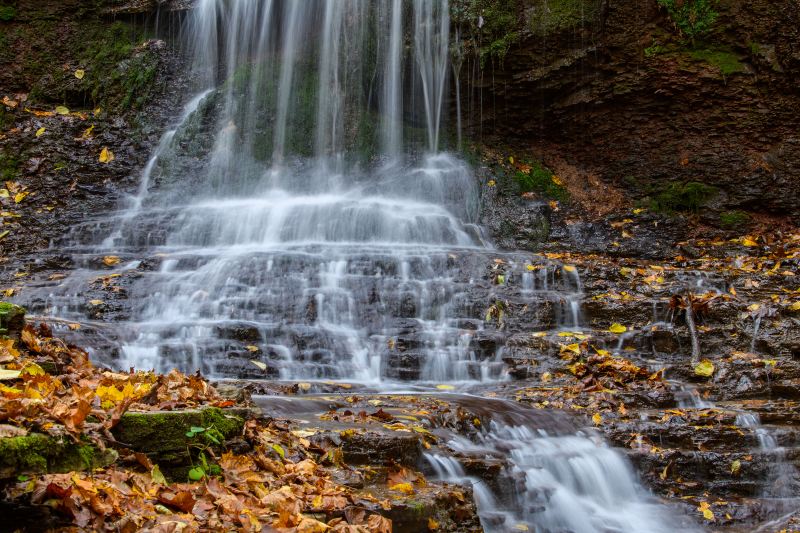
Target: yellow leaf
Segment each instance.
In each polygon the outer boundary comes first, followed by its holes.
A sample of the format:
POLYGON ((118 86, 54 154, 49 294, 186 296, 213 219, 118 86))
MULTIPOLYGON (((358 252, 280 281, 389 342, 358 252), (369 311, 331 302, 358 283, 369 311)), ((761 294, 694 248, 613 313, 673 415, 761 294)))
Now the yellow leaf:
POLYGON ((440 390, 454 390, 455 388, 453 385, 441 384, 437 385, 436 384, 436 388, 440 390))
POLYGON ((88 303, 93 306, 98 306, 103 305, 104 302, 102 300, 94 299, 96 300, 92 300, 88 303))
POLYGON ((115 159, 114 153, 105 146, 101 151, 99 158, 100 162, 105 164, 109 163, 115 159))
POLYGON ((592 420, 595 425, 601 425, 603 421, 602 416, 598 413, 596 413, 592 416, 592 420))
POLYGON ((272 448, 280 457, 285 459, 285 452, 283 448, 278 444, 274 444, 273 443, 272 448))
POLYGON ((748 236, 749 237, 744 237, 741 239, 741 243, 743 246, 752 247, 758 246, 758 244, 755 240, 748 236))
POLYGON ((42 367, 37 364, 33 362, 29 362, 20 370, 20 375, 41 376, 46 374, 42 367))
POLYGON ((561 345, 560 352, 562 353, 566 351, 569 351, 575 353, 576 355, 580 355, 581 351, 580 344, 576 343, 572 343, 574 344, 565 345, 561 345))
POLYGON ((662 471, 659 475, 660 479, 662 480, 666 480, 668 475, 668 471, 670 464, 666 465, 662 471))
POLYGON ((800 301, 798 301, 788 306, 788 309, 791 311, 800 311, 800 301))
POLYGON ((608 331, 615 334, 620 334, 624 333, 628 331, 627 327, 623 325, 618 323, 614 323, 609 327, 608 331))
POLYGON ((81 326, 80 324, 76 323, 70 323, 69 325, 68 323, 68 328, 72 331, 76 331, 80 330, 81 326))
POLYGON ((532 334, 532 337, 537 338, 542 338, 547 336, 547 332, 543 331, 539 331, 541 332, 536 332, 532 334))
POLYGON ((45 132, 47 130, 43 127, 42 127, 37 130, 35 135, 37 138, 42 136, 45 132))
POLYGON ((5 231, 0 232, 0 239, 2 239, 6 237, 10 232, 9 230, 5 230, 5 231))
POLYGON ((8 190, 6 189, 0 189, 0 198, 9 198, 10 196, 10 194, 8 190))
POLYGON ((714 520, 715 518, 713 513, 710 508, 709 504, 706 502, 701 502, 698 508, 706 520, 714 520))
POLYGON ((490 187, 495 187, 496 185, 496 181, 494 180, 488 180, 490 181, 486 184, 490 187))
POLYGON ((634 209, 633 212, 634 215, 638 215, 645 211, 645 209, 641 208, 636 208, 638 209, 634 209))
POLYGON ((740 460, 736 459, 731 465, 731 473, 734 475, 738 475, 741 469, 741 464, 740 460))
POLYGON ((514 164, 514 160, 515 161, 513 156, 510 156, 509 158, 509 162, 510 164, 514 164))
POLYGON ((259 347, 253 345, 249 345, 245 347, 249 352, 254 353, 259 351, 259 347))
POLYGON ((552 182, 556 185, 559 186, 563 186, 563 182, 558 176, 554 175, 551 178, 552 182))
POLYGON ((542 382, 547 383, 551 381, 552 377, 551 373, 550 372, 546 372, 541 376, 542 382))
POLYGON ((760 308, 761 307, 760 304, 756 303, 749 305, 747 309, 752 312, 758 311, 760 308))
POLYGON ((251 360, 250 362, 257 367, 263 371, 267 371, 267 365, 264 363, 260 361, 255 360, 251 360))
POLYGON ((577 271, 576 267, 571 265, 564 265, 562 269, 566 272, 572 273, 577 271))
POLYGON ((429 518, 428 521, 428 529, 431 531, 435 531, 439 529, 439 523, 435 520, 433 518, 429 518))
POLYGON ((708 359, 704 359, 694 367, 694 371, 696 375, 703 377, 709 377, 713 375, 714 370, 714 366, 712 362, 708 359))
POLYGON ((105 256, 102 261, 105 265, 110 267, 116 265, 120 263, 120 258, 116 256, 105 256))
POLYGON ((67 115, 71 112, 70 111, 67 107, 63 106, 58 106, 55 108, 55 112, 60 115, 67 115))
POLYGON ((516 531, 521 531, 525 532, 529 531, 529 527, 525 524, 523 523, 519 523, 514 525, 512 529, 516 531))
POLYGON ((84 78, 85 74, 85 72, 83 69, 79 69, 74 72, 74 76, 78 79, 80 80, 84 78))
POLYGON ((401 483, 390 486, 390 490, 405 493, 403 494, 410 495, 415 492, 413 486, 409 483, 401 483))
POLYGON ((525 266, 528 271, 534 271, 535 269, 535 267, 533 265, 529 264, 525 266))
POLYGON ((14 200, 16 204, 18 204, 24 200, 30 193, 26 191, 25 191, 17 193, 14 197, 14 200))
POLYGON ((87 139, 91 137, 93 133, 93 131, 95 127, 96 126, 92 125, 84 131, 82 135, 82 139, 87 139))

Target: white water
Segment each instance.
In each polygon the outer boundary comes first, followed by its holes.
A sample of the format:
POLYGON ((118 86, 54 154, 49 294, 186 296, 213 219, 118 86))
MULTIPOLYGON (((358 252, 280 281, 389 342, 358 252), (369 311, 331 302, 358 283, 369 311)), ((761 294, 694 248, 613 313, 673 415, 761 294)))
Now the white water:
POLYGON ((468 456, 501 458, 507 465, 499 483, 508 487, 492 489, 483 481, 467 476, 461 464, 455 458, 437 454, 427 454, 426 459, 441 480, 472 485, 484 529, 489 532, 520 531, 593 533, 608 532, 672 532, 679 528, 684 531, 691 530, 691 524, 680 517, 668 518, 665 510, 640 487, 628 462, 617 452, 606 446, 601 439, 582 434, 555 436, 529 427, 492 423, 492 427, 475 442, 459 437, 449 442, 449 447, 459 453, 468 456))

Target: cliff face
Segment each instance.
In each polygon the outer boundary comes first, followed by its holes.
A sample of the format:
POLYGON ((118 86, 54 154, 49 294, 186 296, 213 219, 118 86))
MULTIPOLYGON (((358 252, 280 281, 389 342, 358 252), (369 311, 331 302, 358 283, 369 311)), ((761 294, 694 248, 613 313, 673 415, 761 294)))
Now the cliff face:
MULTIPOLYGON (((469 137, 488 143, 497 140, 538 153, 546 159, 555 155, 623 191, 633 201, 646 205, 684 194, 687 183, 700 197, 704 221, 713 224, 739 210, 772 215, 800 216, 800 2, 796 0, 722 0, 708 2, 713 12, 708 31, 692 37, 682 22, 653 0, 508 0, 498 3, 516 11, 516 21, 506 31, 513 36, 505 41, 488 17, 498 13, 485 12, 480 31, 472 21, 462 24, 462 32, 483 48, 483 69, 477 59, 467 59, 461 67, 462 118, 469 137)), ((702 0, 687 0, 674 3, 683 5, 702 0)))

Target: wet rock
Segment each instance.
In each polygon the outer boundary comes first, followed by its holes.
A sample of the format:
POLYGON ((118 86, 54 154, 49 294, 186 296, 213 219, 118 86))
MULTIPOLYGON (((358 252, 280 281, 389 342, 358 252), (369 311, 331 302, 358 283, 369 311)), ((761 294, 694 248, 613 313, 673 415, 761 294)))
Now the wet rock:
POLYGON ((403 465, 414 466, 421 460, 422 448, 418 435, 410 432, 386 432, 368 431, 364 432, 346 431, 341 434, 341 444, 345 462, 356 465, 373 464, 384 464, 397 463, 403 465))

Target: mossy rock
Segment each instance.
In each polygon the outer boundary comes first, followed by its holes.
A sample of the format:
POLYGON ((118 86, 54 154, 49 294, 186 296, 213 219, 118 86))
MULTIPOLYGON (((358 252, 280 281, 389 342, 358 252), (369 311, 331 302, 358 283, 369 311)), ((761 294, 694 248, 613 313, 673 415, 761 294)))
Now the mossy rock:
POLYGON ((178 461, 188 458, 187 448, 195 444, 205 444, 199 436, 191 437, 186 435, 192 427, 213 428, 228 439, 240 434, 244 426, 244 419, 239 416, 228 414, 217 408, 207 408, 175 411, 133 412, 125 413, 112 432, 116 440, 128 446, 133 450, 146 453, 158 461, 178 461))
POLYGON ((6 479, 16 477, 22 474, 64 473, 75 471, 91 470, 108 466, 116 461, 118 457, 117 452, 111 449, 101 450, 89 443, 76 443, 72 441, 35 433, 23 436, 0 438, 0 479, 6 479))
POLYGON ((24 327, 25 309, 19 306, 6 302, 0 302, 0 335, 14 335, 19 333, 22 329, 24 327))

